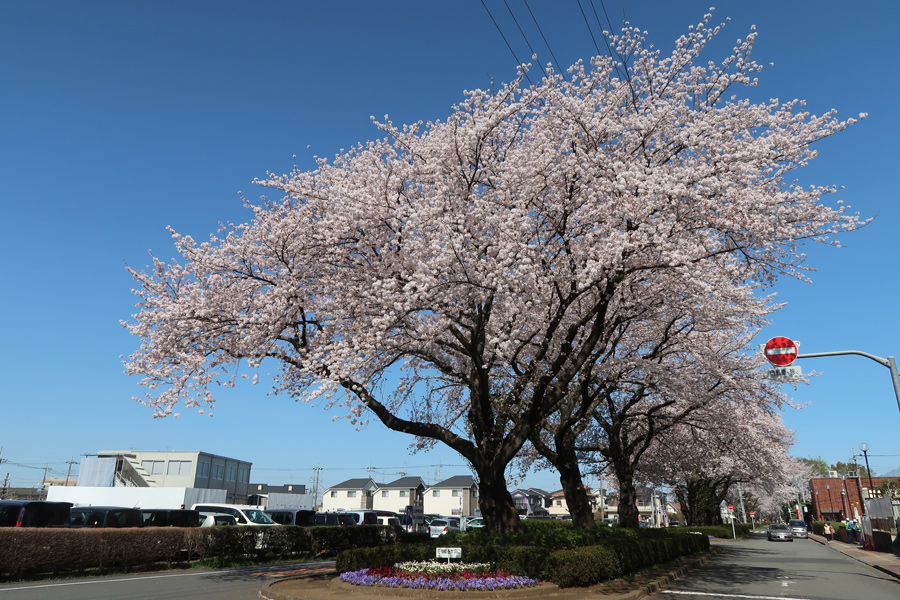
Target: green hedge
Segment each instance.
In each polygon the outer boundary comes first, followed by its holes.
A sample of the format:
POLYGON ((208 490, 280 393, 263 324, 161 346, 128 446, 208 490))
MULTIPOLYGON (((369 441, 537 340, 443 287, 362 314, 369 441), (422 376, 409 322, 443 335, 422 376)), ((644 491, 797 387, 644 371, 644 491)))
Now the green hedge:
POLYGON ((682 557, 709 550, 709 538, 700 534, 671 536, 649 536, 642 539, 623 539, 607 540, 601 544, 570 550, 559 550, 550 554, 545 565, 544 578, 552 581, 561 587, 586 587, 634 573, 646 568, 682 557))
POLYGON ((212 559, 221 561, 295 559, 334 557, 342 551, 375 546, 391 546, 414 539, 422 540, 420 536, 409 536, 398 527, 384 526, 340 527, 282 527, 155 528, 132 528, 112 529, 100 528, 66 529, 44 528, 0 528, 0 578, 10 579, 37 574, 53 574, 91 569, 128 569, 161 563, 170 564, 195 559, 212 559))

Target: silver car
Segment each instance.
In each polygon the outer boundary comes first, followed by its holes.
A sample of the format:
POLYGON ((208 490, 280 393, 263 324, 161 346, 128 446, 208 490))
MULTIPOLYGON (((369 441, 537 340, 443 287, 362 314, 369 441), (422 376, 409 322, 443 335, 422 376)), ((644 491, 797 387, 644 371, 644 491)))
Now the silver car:
POLYGON ((768 527, 767 532, 767 539, 770 541, 776 541, 780 540, 793 542, 793 535, 791 529, 785 524, 773 524, 768 527))
POLYGON ((788 523, 789 528, 790 528, 794 538, 808 538, 808 529, 805 521, 800 519, 791 519, 788 523))
POLYGON ((451 531, 459 531, 460 527, 459 518, 434 518, 429 525, 429 533, 431 538, 436 538, 451 531))

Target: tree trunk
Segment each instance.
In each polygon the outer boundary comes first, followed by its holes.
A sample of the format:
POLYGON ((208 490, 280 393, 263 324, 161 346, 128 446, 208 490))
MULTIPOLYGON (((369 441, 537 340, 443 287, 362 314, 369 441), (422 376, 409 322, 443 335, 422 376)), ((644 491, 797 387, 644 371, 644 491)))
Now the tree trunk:
POLYGON ((481 470, 475 469, 479 479, 479 507, 484 518, 486 529, 493 533, 517 533, 523 530, 522 523, 507 487, 504 475, 505 469, 501 469, 498 474, 496 469, 487 469, 481 470))
POLYGON ((730 486, 730 480, 722 481, 716 481, 705 478, 695 478, 676 486, 676 496, 680 502, 686 525, 700 526, 715 525, 721 524, 720 505, 730 486))
MULTIPOLYGON (((567 506, 572 519, 574 529, 594 529, 596 525, 587 492, 583 482, 579 464, 573 451, 570 457, 561 458, 556 466, 565 496, 567 506)), ((559 455, 568 454, 560 449, 559 455)))
POLYGON ((619 526, 624 527, 637 529, 639 526, 639 513, 637 505, 637 495, 634 483, 634 470, 630 462, 620 456, 619 459, 611 462, 618 481, 619 497, 619 502, 617 512, 619 526))

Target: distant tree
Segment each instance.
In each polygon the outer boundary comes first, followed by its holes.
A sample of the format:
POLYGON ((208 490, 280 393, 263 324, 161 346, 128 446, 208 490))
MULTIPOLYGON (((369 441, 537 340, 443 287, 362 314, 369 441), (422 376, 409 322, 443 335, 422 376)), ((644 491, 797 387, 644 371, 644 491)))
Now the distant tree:
POLYGON ((879 490, 882 497, 896 498, 900 499, 900 479, 883 478, 879 487, 879 490))
POLYGON ((859 473, 861 477, 875 476, 874 472, 871 473, 863 466, 853 462, 846 462, 838 461, 830 466, 830 469, 839 473, 839 475, 844 476, 848 473, 854 472, 859 473))
POLYGON ((799 186, 784 177, 816 156, 811 145, 853 123, 807 113, 800 101, 754 103, 729 97, 733 85, 752 85, 759 66, 748 58, 756 33, 751 33, 719 67, 696 60, 716 31, 705 17, 666 57, 650 47, 637 29, 628 27, 612 43, 618 58, 598 57, 523 89, 522 78, 493 92, 470 91, 446 120, 398 127, 389 122, 377 124, 387 138, 361 145, 328 161, 318 158, 316 168, 258 182, 284 196, 252 207, 252 222, 228 226, 204 243, 172 231, 181 259, 168 263, 155 257, 148 271, 134 271, 139 311, 126 325, 142 342, 127 362, 127 372, 141 376, 156 417, 171 414, 179 402, 191 407, 213 406, 215 384, 234 385, 242 361, 257 370, 264 363, 277 367, 275 392, 344 409, 353 423, 374 416, 390 429, 412 435, 418 448, 443 442, 468 460, 480 483, 480 508, 491 531, 517 531, 522 527, 505 482, 505 470, 527 441, 584 381, 593 382, 598 363, 618 370, 615 339, 626 322, 640 323, 646 307, 690 295, 731 296, 736 286, 772 283, 781 274, 801 275, 805 265, 798 244, 858 227, 859 219, 819 201, 835 188, 799 186))
POLYGON ((796 458, 797 461, 807 466, 811 471, 813 477, 828 477, 828 471, 832 469, 822 457, 816 458, 796 458))

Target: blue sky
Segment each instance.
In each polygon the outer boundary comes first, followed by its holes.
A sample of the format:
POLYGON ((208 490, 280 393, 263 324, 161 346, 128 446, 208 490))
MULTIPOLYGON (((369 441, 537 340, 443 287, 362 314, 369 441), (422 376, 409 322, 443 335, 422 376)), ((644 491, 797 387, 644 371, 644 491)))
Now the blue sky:
MULTIPOLYGON (((68 460, 105 449, 200 450, 252 461, 254 482, 308 484, 319 465, 324 486, 371 473, 378 480, 393 480, 402 470, 430 481, 467 472, 459 456, 445 450, 409 455, 405 437, 374 423, 361 432, 327 412, 247 386, 222 395, 213 419, 185 409, 180 419, 152 420, 151 410, 130 400, 141 389, 124 374, 120 359, 138 344, 118 323, 133 312, 132 282, 124 266, 144 267, 150 249, 165 259, 174 254, 165 226, 203 239, 223 221, 247 221, 239 191, 252 200, 263 194, 251 184, 253 178, 312 166, 312 154, 331 157, 340 149, 379 136, 368 117, 388 114, 395 123, 445 118, 463 91, 513 79, 517 62, 480 1, 142 2, 32 0, 0 3, 0 181, 5 228, 0 240, 4 265, 0 301, 0 459, 0 483, 8 472, 12 486, 36 486, 43 474, 65 476, 68 460)), ((732 19, 707 58, 718 60, 755 24, 759 32, 754 55, 759 62, 776 64, 762 73, 752 98, 805 98, 816 114, 835 107, 844 118, 868 111, 869 119, 820 145, 821 156, 799 175, 801 182, 846 186, 838 196, 874 223, 842 239, 844 248, 810 247, 813 284, 783 281, 775 289, 786 306, 759 338, 783 335, 801 341, 801 352, 860 350, 884 357, 900 353, 896 313, 899 215, 895 186, 898 136, 896 23, 900 21, 900 5, 891 1, 758 1, 717 3, 714 20, 732 19)), ((822 374, 790 396, 807 407, 784 416, 797 435, 796 455, 846 461, 862 441, 869 444, 871 469, 880 474, 900 466, 900 414, 887 369, 866 358, 851 356, 801 360, 798 365, 822 374)), ((624 14, 664 51, 708 10, 709 1, 606 2, 605 6, 616 29, 624 14)), ((555 57, 564 65, 597 53, 577 0, 528 0, 555 57)), ((532 54, 501 0, 484 0, 520 61, 532 54)), ((542 63, 551 59, 523 0, 507 0, 542 63)), ((553 473, 539 471, 521 483, 551 490, 560 488, 553 473)))

